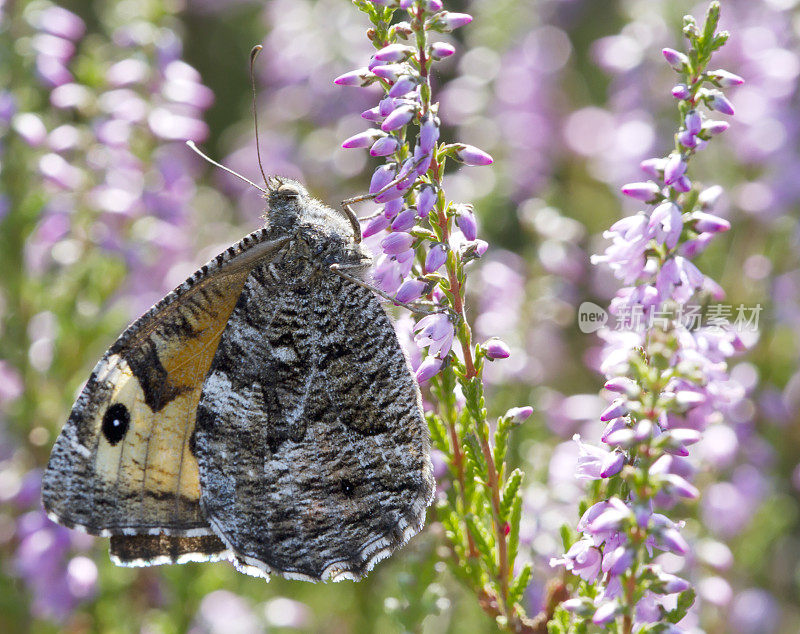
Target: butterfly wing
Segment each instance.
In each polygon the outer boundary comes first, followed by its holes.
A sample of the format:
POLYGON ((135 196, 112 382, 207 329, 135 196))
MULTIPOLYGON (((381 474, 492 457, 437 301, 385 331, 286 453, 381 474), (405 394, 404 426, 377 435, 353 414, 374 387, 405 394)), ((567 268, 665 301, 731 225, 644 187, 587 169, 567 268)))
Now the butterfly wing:
MULTIPOLYGON (((186 538, 213 534, 200 509, 197 461, 191 451, 191 438, 201 389, 229 315, 234 307, 251 267, 260 259, 267 257, 282 245, 267 241, 266 231, 260 229, 209 262, 135 322, 117 340, 98 363, 77 400, 67 422, 55 444, 42 482, 44 507, 54 521, 95 534, 124 536, 169 534, 186 538)), ((159 546, 179 557, 197 546, 220 550, 220 544, 184 543, 179 539, 145 541, 120 537, 114 545, 123 564, 129 553, 133 559, 153 558, 159 546)))
POLYGON ((276 275, 272 265, 260 265, 252 270, 219 344, 198 408, 196 442, 202 494, 201 503, 213 528, 233 552, 235 564, 247 573, 265 576, 271 572, 308 580, 358 578, 421 529, 433 489, 428 432, 421 408, 419 392, 389 319, 372 293, 325 270, 314 276, 293 282, 276 275))

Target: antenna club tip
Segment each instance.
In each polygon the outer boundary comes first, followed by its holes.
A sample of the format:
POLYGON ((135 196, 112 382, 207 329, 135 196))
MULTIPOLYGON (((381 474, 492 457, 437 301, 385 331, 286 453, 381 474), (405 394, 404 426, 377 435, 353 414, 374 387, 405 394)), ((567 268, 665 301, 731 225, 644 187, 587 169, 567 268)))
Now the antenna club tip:
POLYGON ((254 61, 263 48, 263 46, 259 44, 257 45, 256 45, 251 49, 250 56, 251 61, 254 61))

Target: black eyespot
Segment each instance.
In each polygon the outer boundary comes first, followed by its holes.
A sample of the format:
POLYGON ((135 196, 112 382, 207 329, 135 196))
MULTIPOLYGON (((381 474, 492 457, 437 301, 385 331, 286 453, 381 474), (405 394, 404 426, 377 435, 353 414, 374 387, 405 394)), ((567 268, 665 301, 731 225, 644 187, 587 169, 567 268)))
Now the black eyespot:
POLYGON ((345 496, 350 497, 354 491, 355 487, 349 480, 343 479, 340 483, 341 489, 345 496))
POLYGON ((129 427, 130 419, 129 413, 126 407, 120 403, 116 403, 107 410, 104 416, 102 424, 102 432, 107 441, 113 446, 119 443, 124 437, 129 427))

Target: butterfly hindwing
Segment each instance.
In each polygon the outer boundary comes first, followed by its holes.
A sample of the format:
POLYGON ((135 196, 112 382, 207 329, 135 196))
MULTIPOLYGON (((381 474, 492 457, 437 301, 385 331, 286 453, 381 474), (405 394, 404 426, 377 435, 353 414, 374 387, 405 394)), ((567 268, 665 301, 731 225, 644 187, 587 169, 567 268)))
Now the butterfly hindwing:
POLYGON ((433 488, 427 430, 421 408, 419 392, 387 315, 371 292, 344 280, 321 267, 295 280, 271 264, 261 264, 252 270, 220 342, 199 403, 195 446, 199 462, 203 510, 214 528, 230 548, 236 565, 252 574, 280 573, 285 576, 313 580, 359 578, 421 528, 433 488))
MULTIPOLYGON (((92 534, 129 536, 169 534, 186 538, 213 535, 199 507, 199 481, 197 463, 190 446, 201 389, 223 331, 253 264, 283 244, 268 242, 264 229, 248 236, 208 263, 128 328, 101 359, 81 393, 53 449, 43 480, 43 503, 51 517, 62 524, 83 529, 92 534)), ((114 545, 123 560, 126 552, 158 558, 158 548, 166 549, 163 557, 187 555, 208 549, 211 556, 218 545, 154 539, 148 540, 117 540, 114 545)))

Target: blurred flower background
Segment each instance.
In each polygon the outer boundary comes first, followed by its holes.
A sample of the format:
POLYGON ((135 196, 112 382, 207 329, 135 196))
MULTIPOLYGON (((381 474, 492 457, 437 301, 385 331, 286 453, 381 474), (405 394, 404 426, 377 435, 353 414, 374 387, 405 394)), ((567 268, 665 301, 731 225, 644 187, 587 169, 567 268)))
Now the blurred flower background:
MULTIPOLYGON (((225 563, 141 569, 118 569, 107 560, 107 542, 54 526, 39 509, 39 475, 78 388, 99 356, 124 326, 218 251, 256 227, 263 209, 259 193, 204 163, 182 143, 191 138, 229 166, 257 181, 247 62, 251 45, 264 44, 257 71, 261 140, 267 172, 298 178, 330 205, 366 190, 375 158, 341 148, 341 141, 365 128, 360 113, 374 104, 375 93, 337 88, 332 79, 364 62, 370 52, 363 18, 347 0, 125 0, 114 2, 24 0, 0 5, 0 632, 77 632, 446 631, 485 632, 496 627, 441 565, 441 527, 431 520, 425 532, 359 584, 313 585, 274 579, 269 584, 237 574, 225 563)), ((590 266, 589 257, 606 246, 600 232, 638 207, 619 193, 621 184, 641 180, 640 160, 669 152, 676 109, 669 97, 674 75, 659 53, 664 46, 680 48, 680 20, 685 13, 703 14, 705 5, 665 0, 450 0, 447 9, 473 14, 474 23, 451 34, 459 52, 438 66, 434 89, 441 100, 442 135, 482 147, 496 159, 492 168, 455 170, 445 178, 449 198, 474 203, 482 234, 492 245, 472 278, 470 314, 479 339, 498 334, 511 348, 511 358, 487 368, 495 417, 511 405, 530 402, 537 413, 514 434, 514 459, 526 472, 522 559, 535 562, 535 578, 525 597, 530 613, 538 612, 547 579, 564 573, 547 562, 563 553, 559 527, 575 524, 582 483, 574 477, 579 449, 573 434, 595 441, 603 429, 599 338, 577 328, 577 307, 586 300, 606 307, 619 286, 607 268, 590 266)), ((800 632, 800 226, 800 121, 797 79, 800 72, 800 11, 797 0, 723 0, 722 25, 732 36, 714 62, 747 80, 727 93, 737 108, 730 130, 693 161, 693 178, 725 190, 712 209, 732 224, 696 261, 727 290, 726 304, 764 307, 748 353, 731 360, 731 374, 745 392, 728 419, 712 426, 692 452, 701 499, 684 506, 692 557, 660 556, 665 571, 693 579, 699 593, 684 627, 697 632, 800 632)))

